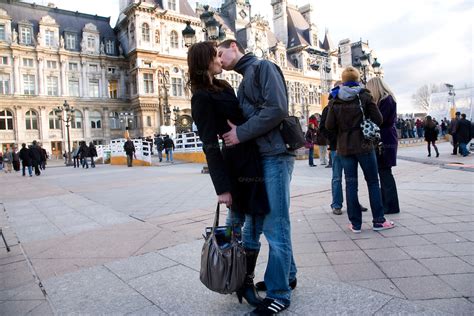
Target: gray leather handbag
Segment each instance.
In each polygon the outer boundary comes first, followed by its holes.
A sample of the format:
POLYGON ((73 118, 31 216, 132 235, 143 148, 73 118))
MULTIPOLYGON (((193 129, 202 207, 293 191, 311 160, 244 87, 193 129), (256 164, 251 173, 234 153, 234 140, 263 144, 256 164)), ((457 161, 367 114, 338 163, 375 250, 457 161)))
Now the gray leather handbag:
POLYGON ((201 257, 200 279, 203 284, 212 291, 224 294, 230 294, 242 287, 245 279, 246 269, 246 255, 242 244, 239 240, 234 228, 230 226, 218 226, 219 222, 219 204, 217 204, 216 212, 213 226, 210 228, 210 232, 205 237, 205 241, 202 248, 201 257))

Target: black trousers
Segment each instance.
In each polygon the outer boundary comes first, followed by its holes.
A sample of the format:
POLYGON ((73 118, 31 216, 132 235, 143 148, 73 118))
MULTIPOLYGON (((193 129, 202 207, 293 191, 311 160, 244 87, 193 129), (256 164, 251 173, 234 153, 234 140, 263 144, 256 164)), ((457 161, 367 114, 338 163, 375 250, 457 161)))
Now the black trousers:
POLYGON ((34 162, 32 163, 35 171, 35 175, 37 176, 41 175, 41 172, 39 167, 39 163, 38 162, 34 162))
POLYGON ((457 155, 458 151, 458 145, 459 147, 458 138, 455 132, 454 134, 452 134, 453 150, 453 155, 457 155))
POLYGON ((400 212, 399 202, 396 184, 395 180, 392 173, 392 167, 386 168, 379 168, 378 171, 380 179, 382 201, 384 208, 384 214, 396 213, 400 212))

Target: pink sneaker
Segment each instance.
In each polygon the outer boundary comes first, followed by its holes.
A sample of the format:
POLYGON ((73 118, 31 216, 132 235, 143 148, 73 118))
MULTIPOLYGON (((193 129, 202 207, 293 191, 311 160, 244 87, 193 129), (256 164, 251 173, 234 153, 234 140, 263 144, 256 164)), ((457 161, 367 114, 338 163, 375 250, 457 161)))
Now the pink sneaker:
POLYGON ((384 223, 374 223, 373 226, 373 230, 376 231, 380 231, 394 228, 395 226, 394 222, 386 220, 384 223))
POLYGON ((357 233, 355 234, 361 233, 361 229, 359 228, 360 229, 353 228, 355 227, 351 224, 348 225, 349 231, 350 229, 353 233, 357 233))

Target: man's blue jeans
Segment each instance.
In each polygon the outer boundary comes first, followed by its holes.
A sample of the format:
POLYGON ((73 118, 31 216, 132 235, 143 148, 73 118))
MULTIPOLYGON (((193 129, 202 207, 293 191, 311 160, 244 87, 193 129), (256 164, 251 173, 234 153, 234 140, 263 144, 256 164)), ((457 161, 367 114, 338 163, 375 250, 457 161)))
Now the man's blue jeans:
POLYGON ((313 166, 314 164, 314 146, 309 148, 308 157, 309 166, 313 166))
POLYGON ((379 182, 377 166, 377 162, 374 149, 370 152, 361 154, 344 156, 342 155, 339 156, 344 170, 346 185, 346 194, 347 208, 349 219, 355 229, 360 229, 362 224, 362 214, 358 198, 358 165, 360 165, 367 183, 370 203, 373 219, 373 223, 381 223, 385 222, 384 213, 379 182))
POLYGON ((467 143, 463 143, 459 142, 459 151, 462 156, 466 156, 470 153, 469 152, 467 148, 467 143))
POLYGON ((343 169, 340 157, 335 150, 331 150, 330 154, 332 162, 332 199, 331 208, 342 208, 343 199, 342 186, 342 173, 343 169))
POLYGON ((173 149, 166 149, 166 161, 169 162, 169 161, 173 162, 173 149))
MULTIPOLYGON (((294 165, 294 156, 284 154, 275 156, 263 157, 262 162, 265 183, 270 206, 270 213, 265 216, 260 216, 256 217, 254 222, 251 215, 245 216, 245 221, 244 228, 242 234, 243 244, 246 249, 259 250, 261 245, 259 240, 262 233, 264 234, 269 244, 269 257, 264 279, 267 289, 267 297, 275 299, 285 304, 290 304, 291 292, 289 285, 289 280, 295 280, 297 271, 293 256, 291 238, 291 232, 289 211, 290 201, 290 183, 294 165), (251 225, 255 222, 255 228, 251 225)), ((237 223, 242 223, 244 220, 244 216, 230 211, 226 224, 237 223)))

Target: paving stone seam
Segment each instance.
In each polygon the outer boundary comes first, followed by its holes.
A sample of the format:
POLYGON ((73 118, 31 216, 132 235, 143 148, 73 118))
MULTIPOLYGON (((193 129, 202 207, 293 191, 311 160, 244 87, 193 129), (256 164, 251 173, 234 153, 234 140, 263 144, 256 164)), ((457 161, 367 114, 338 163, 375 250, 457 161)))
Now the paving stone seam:
MULTIPOLYGON (((159 305, 157 305, 147 297, 137 290, 132 286, 115 273, 105 265, 100 265, 104 268, 109 272, 116 277, 129 288, 138 294, 146 300, 152 304, 152 306, 156 306, 158 308, 163 312, 166 313, 159 305)), ((142 308, 135 310, 138 311, 147 307, 142 307, 142 308)), ((162 269, 158 271, 160 271, 165 270, 163 269, 162 269)), ((134 310, 133 312, 129 312, 131 313, 135 312, 134 310)), ((153 272, 153 273, 157 272, 157 271, 153 272)))
MULTIPOLYGON (((54 307, 47 294, 46 291, 43 286, 32 263, 28 257, 22 245, 18 239, 18 238, 15 231, 12 231, 13 235, 17 242, 18 243, 14 246, 18 246, 23 257, 27 265, 29 270, 33 277, 35 285, 39 287, 46 301, 53 312, 55 315, 56 313, 54 307)), ((0 203, 3 209, 3 211, 2 215, 5 216, 7 221, 8 221, 9 216, 7 211, 3 203, 0 203)), ((37 307, 43 303, 41 303, 36 306, 27 312, 29 313, 37 307)), ((29 281, 24 284, 23 285, 29 284, 32 281, 29 281)))
POLYGON ((137 256, 135 255, 139 254, 140 250, 144 248, 148 243, 159 235, 163 232, 163 229, 161 230, 151 237, 139 247, 138 248, 135 252, 133 252, 131 256, 137 256))

